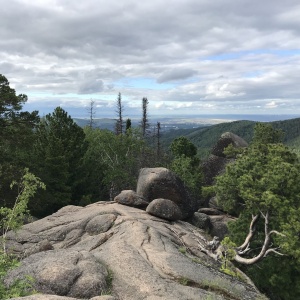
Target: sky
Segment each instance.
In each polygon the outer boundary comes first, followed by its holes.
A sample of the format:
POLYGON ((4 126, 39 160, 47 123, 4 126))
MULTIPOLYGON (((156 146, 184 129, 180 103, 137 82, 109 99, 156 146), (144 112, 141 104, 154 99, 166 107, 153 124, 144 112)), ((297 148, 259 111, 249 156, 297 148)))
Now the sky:
POLYGON ((18 94, 23 93, 29 97, 24 109, 39 110, 41 115, 51 112, 59 105, 73 117, 88 117, 88 111, 91 101, 95 102, 95 117, 115 117, 116 99, 120 91, 125 115, 132 116, 141 114, 142 98, 147 97, 149 102, 148 111, 150 115, 173 116, 177 115, 242 114, 300 114, 300 0, 154 0, 148 1, 129 0, 0 0, 0 74, 4 74, 18 94))

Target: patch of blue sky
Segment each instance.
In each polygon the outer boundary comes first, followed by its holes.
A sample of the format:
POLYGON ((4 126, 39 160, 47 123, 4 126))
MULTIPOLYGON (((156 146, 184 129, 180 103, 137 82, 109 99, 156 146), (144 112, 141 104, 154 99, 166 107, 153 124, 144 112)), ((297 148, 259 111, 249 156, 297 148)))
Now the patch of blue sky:
POLYGON ((162 90, 166 90, 171 88, 175 86, 175 84, 167 83, 157 83, 155 79, 147 78, 125 78, 114 82, 115 87, 124 88, 132 88, 143 89, 162 90))
POLYGON ((263 75, 264 72, 262 71, 257 70, 255 71, 250 71, 243 74, 242 73, 242 77, 247 78, 255 78, 260 76, 263 75))
POLYGON ((221 54, 212 56, 208 56, 203 59, 207 60, 218 61, 229 60, 233 60, 241 58, 245 56, 256 54, 256 55, 265 54, 271 54, 282 57, 287 57, 296 55, 300 55, 300 49, 255 49, 257 50, 242 51, 238 52, 226 53, 221 54))

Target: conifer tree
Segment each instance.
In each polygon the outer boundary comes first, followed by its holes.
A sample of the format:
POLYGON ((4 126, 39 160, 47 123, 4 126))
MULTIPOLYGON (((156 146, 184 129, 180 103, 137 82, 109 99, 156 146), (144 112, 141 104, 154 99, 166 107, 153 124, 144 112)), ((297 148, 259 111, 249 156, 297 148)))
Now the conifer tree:
POLYGON ((81 170, 83 157, 86 150, 85 135, 82 128, 78 126, 68 114, 61 107, 57 107, 52 114, 48 114, 40 123, 37 129, 37 137, 35 145, 35 153, 37 162, 36 173, 47 186, 47 190, 38 196, 37 203, 31 203, 30 208, 36 213, 42 215, 46 215, 54 212, 61 207, 70 203, 76 204, 81 198, 83 194, 82 185, 84 175, 81 170))
POLYGON ((239 246, 234 247, 235 254, 233 258, 237 263, 247 265, 246 271, 254 282, 265 292, 273 298, 276 293, 276 299, 298 299, 300 295, 299 281, 300 277, 300 196, 300 165, 299 158, 281 143, 277 143, 281 138, 281 133, 264 124, 256 125, 253 143, 239 155, 234 163, 228 165, 225 173, 217 178, 215 189, 219 205, 226 211, 237 216, 237 220, 229 225, 231 239, 239 246), (254 264, 260 267, 250 267, 254 264))
POLYGON ((122 104, 122 100, 121 93, 119 93, 116 102, 116 108, 117 118, 115 126, 115 133, 118 135, 122 135, 123 133, 123 124, 124 126, 123 118, 123 114, 124 108, 122 104))
POLYGON ((15 196, 13 192, 10 188, 10 184, 12 180, 16 180, 21 177, 23 169, 29 166, 30 162, 30 155, 32 152, 33 134, 33 130, 39 120, 38 113, 37 111, 31 112, 23 111, 22 109, 27 100, 27 96, 23 94, 17 95, 15 90, 11 88, 9 82, 5 76, 0 74, 0 180, 1 184, 0 197, 0 205, 11 207, 14 202, 15 196))
POLYGON ((142 136, 145 138, 147 134, 147 131, 150 126, 150 124, 148 118, 148 106, 149 102, 147 98, 145 96, 142 100, 142 117, 141 124, 142 136))

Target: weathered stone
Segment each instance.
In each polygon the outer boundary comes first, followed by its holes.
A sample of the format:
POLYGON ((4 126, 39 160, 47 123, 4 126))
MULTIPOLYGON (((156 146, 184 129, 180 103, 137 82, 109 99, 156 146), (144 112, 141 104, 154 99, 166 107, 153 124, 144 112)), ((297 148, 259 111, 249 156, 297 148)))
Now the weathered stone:
POLYGON ((138 195, 135 191, 131 190, 123 190, 121 193, 114 198, 114 201, 118 202, 120 204, 139 208, 144 209, 148 206, 149 202, 145 201, 145 199, 138 195))
POLYGON ((211 198, 210 198, 208 202, 208 204, 209 208, 213 209, 218 210, 220 209, 218 201, 216 196, 215 196, 211 198))
POLYGON ((154 200, 147 206, 146 211, 146 212, 150 214, 167 220, 174 221, 182 219, 182 214, 179 208, 175 203, 168 199, 159 198, 154 200))
MULTIPOLYGON (((33 295, 24 297, 12 298, 10 299, 13 300, 78 300, 78 298, 74 298, 61 296, 45 294, 35 294, 33 295)), ((117 300, 115 297, 107 295, 103 295, 105 296, 98 296, 88 299, 91 300, 117 300)))
POLYGON ((208 157, 209 158, 202 163, 202 167, 204 175, 204 185, 212 185, 214 182, 214 178, 224 172, 225 168, 228 163, 232 161, 232 160, 221 157, 212 154, 208 157))
POLYGON ((248 143, 245 140, 238 136, 230 132, 226 132, 224 133, 223 133, 218 141, 214 147, 212 148, 211 153, 213 155, 221 157, 225 157, 225 154, 223 153, 224 149, 230 145, 231 144, 236 148, 248 147, 248 143))
POLYGON ((195 226, 201 229, 206 230, 208 231, 210 228, 211 226, 210 217, 203 213, 195 212, 191 220, 191 223, 195 226))
POLYGON ((45 294, 35 294, 33 295, 24 297, 12 298, 9 300, 78 300, 77 298, 73 298, 61 296, 45 294))
POLYGON ((210 235, 219 237, 220 241, 221 240, 227 235, 228 235, 228 227, 227 225, 229 221, 233 221, 234 219, 235 218, 225 215, 221 215, 217 216, 209 216, 211 224, 210 235))
POLYGON ((89 221, 88 222, 85 227, 85 231, 89 233, 90 234, 97 234, 105 232, 109 230, 116 218, 116 215, 112 214, 106 214, 104 215, 98 215, 93 218, 89 221))
POLYGON ((217 209, 213 208, 209 208, 211 207, 207 208, 202 208, 198 209, 199 214, 200 213, 203 213, 207 215, 222 215, 225 213, 217 209))
POLYGON ((24 257, 25 256, 29 256, 36 253, 42 252, 44 251, 53 250, 53 246, 52 245, 47 239, 41 241, 36 244, 35 243, 32 247, 25 251, 24 257))
POLYGON ((168 199, 177 204, 181 211, 184 219, 192 215, 194 211, 192 200, 182 182, 179 177, 166 168, 145 168, 140 170, 137 186, 137 194, 142 197, 147 201, 150 202, 155 199, 163 198, 164 199, 168 199))
POLYGON ((200 251, 199 244, 205 240, 206 233, 190 224, 182 221, 170 222, 154 217, 139 209, 112 202, 99 202, 83 207, 69 206, 48 217, 26 225, 16 234, 12 232, 8 235, 8 247, 15 246, 21 256, 24 252, 35 244, 47 239, 55 249, 33 254, 23 260, 20 266, 10 272, 6 282, 25 275, 32 275, 35 279, 35 287, 38 292, 45 294, 55 294, 64 298, 39 298, 45 295, 34 295, 25 300, 72 300, 65 297, 84 299, 89 299, 108 292, 117 300, 168 300, 231 299, 252 300, 263 297, 251 283, 247 284, 220 271, 220 263, 200 251), (87 224, 93 220, 97 220, 97 216, 109 216, 105 219, 110 224, 104 228, 108 231, 97 234, 94 230, 87 229, 87 224), (183 247, 189 249, 189 255, 184 255, 178 250, 183 247))
POLYGON ((67 296, 79 298, 89 298, 99 295, 107 289, 106 279, 108 272, 105 267, 98 262, 93 255, 87 252, 82 252, 71 250, 52 250, 45 252, 36 253, 24 259, 21 268, 14 269, 9 273, 9 277, 6 281, 7 285, 11 283, 13 278, 23 278, 28 275, 31 275, 34 279, 33 285, 34 289, 47 294, 54 294, 62 296, 67 296))
POLYGON ((205 160, 202 164, 203 171, 204 175, 204 185, 212 185, 215 177, 223 173, 227 164, 234 161, 234 159, 228 159, 223 152, 225 148, 231 144, 237 148, 243 147, 247 147, 248 143, 240 137, 230 132, 225 132, 227 133, 222 134, 220 138, 217 142, 215 146, 212 148, 211 153, 207 160, 205 160))

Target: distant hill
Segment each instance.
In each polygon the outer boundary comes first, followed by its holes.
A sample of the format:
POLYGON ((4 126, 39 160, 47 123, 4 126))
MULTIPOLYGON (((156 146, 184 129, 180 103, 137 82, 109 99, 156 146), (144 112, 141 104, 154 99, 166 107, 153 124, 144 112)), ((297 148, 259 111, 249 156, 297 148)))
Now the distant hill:
MULTIPOLYGON (((249 143, 252 139, 254 127, 257 122, 253 121, 245 121, 237 121, 197 128, 181 130, 174 130, 167 133, 162 136, 162 143, 166 149, 168 148, 172 141, 177 137, 182 136, 186 137, 198 147, 200 156, 203 157, 207 156, 213 146, 224 132, 231 132, 243 138, 249 143)), ((284 139, 284 143, 293 148, 300 149, 300 118, 291 119, 282 121, 267 122, 270 124, 276 129, 282 129, 285 134, 284 139)))

